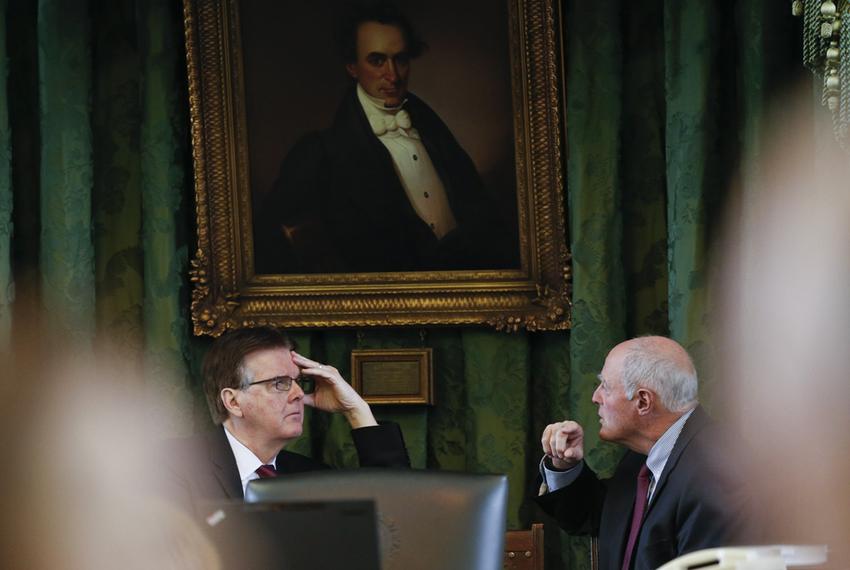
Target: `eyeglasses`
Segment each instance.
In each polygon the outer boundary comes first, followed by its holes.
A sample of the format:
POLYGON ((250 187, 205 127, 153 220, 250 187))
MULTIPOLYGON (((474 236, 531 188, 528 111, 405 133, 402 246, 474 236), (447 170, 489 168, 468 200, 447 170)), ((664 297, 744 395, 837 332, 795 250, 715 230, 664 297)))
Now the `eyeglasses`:
POLYGON ((291 388, 293 382, 297 383, 301 388, 304 393, 309 394, 313 392, 315 385, 314 379, 310 377, 302 375, 294 379, 288 376, 279 376, 268 379, 247 383, 245 389, 255 385, 270 383, 274 391, 279 393, 288 392, 291 388))

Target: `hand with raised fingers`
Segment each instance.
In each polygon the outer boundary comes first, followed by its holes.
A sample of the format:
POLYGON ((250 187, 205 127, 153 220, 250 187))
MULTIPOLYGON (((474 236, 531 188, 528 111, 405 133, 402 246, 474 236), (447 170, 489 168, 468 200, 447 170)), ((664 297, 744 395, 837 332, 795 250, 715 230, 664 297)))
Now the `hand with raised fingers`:
POLYGON ((292 350, 292 361, 298 366, 302 373, 311 377, 315 380, 316 386, 313 394, 304 394, 304 404, 324 411, 344 414, 353 428, 378 425, 368 405, 346 380, 341 375, 335 367, 314 361, 292 350))
POLYGON ((573 421, 567 420, 548 425, 544 430, 541 439, 543 451, 551 460, 552 464, 556 469, 565 470, 576 466, 583 458, 583 429, 579 424, 573 421))

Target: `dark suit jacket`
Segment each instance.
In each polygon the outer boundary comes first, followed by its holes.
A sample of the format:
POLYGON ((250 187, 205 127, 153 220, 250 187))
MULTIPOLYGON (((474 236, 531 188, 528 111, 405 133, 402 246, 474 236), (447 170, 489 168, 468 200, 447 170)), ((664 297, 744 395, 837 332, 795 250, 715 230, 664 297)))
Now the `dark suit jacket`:
MULTIPOLYGON (((237 465, 223 428, 219 427, 211 431, 185 438, 171 440, 165 443, 163 462, 164 471, 161 483, 163 493, 167 499, 194 516, 206 517, 204 503, 230 499, 239 500, 243 498, 243 491, 237 465)), ((397 424, 384 424, 377 426, 352 430, 352 435, 361 467, 409 467, 409 460, 400 429, 397 424)), ((328 469, 327 465, 302 455, 284 450, 276 458, 277 470, 283 474, 328 469)))
POLYGON ((329 129, 302 137, 284 159, 277 182, 255 215, 256 270, 260 273, 362 272, 469 269, 518 267, 517 233, 506 224, 495 202, 487 193, 472 161, 434 111, 411 93, 405 106, 444 185, 458 227, 439 241, 415 212, 398 178, 389 152, 373 133, 353 87, 343 100, 329 129))
MULTIPOLYGON (((635 549, 632 565, 637 570, 652 570, 685 553, 705 548, 729 545, 748 541, 751 536, 750 517, 750 497, 741 472, 740 454, 735 451, 736 443, 713 422, 698 406, 686 423, 666 464, 647 509, 635 549)), ((537 501, 544 510, 556 518, 565 531, 576 534, 589 534, 599 536, 599 570, 620 570, 629 530, 636 491, 636 475, 647 457, 630 451, 623 457, 612 479, 600 480, 585 464, 578 479, 568 487, 538 497, 537 501)))

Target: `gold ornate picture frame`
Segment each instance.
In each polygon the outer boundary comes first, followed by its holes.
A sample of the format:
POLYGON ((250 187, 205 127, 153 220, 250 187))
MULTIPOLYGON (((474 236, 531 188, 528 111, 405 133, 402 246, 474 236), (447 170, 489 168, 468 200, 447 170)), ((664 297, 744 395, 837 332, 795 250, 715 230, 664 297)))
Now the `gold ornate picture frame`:
MULTIPOLYGON (((565 217, 562 141, 563 136, 561 12, 552 0, 508 0, 507 22, 518 240, 518 261, 516 269, 435 270, 361 273, 262 274, 255 271, 254 218, 250 165, 257 151, 250 148, 245 93, 245 65, 239 0, 184 0, 184 11, 197 223, 197 247, 192 263, 192 316, 195 334, 218 336, 227 329, 268 324, 292 328, 422 325, 488 325, 500 330, 556 330, 570 328, 570 264, 565 217)), ((482 2, 482 10, 492 3, 482 2)))

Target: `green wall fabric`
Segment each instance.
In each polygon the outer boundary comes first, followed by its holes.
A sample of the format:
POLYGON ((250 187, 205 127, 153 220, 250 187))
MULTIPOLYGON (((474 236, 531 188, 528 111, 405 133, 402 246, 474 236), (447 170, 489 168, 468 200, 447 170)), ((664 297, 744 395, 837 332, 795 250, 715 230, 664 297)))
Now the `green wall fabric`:
POLYGON ((112 350, 117 352, 136 372, 141 373, 143 345, 142 319, 144 264, 143 248, 140 238, 142 226, 140 143, 141 107, 140 92, 140 67, 134 9, 128 2, 96 2, 96 19, 93 31, 94 57, 93 129, 97 135, 94 142, 94 174, 93 207, 98 338, 110 340, 112 350))
POLYGON ((668 220, 668 289, 670 336, 686 347, 703 370, 710 360, 707 354, 707 263, 709 203, 721 192, 726 181, 716 175, 723 171, 722 157, 715 145, 735 146, 738 132, 720 128, 722 117, 712 105, 716 100, 712 93, 719 80, 714 76, 717 58, 723 47, 722 43, 709 40, 721 36, 720 4, 695 1, 678 2, 671 0, 665 3, 664 19, 665 41, 666 137, 666 156, 668 220))
POLYGON ((163 434, 186 433, 192 430, 191 414, 192 399, 186 361, 191 326, 186 313, 186 296, 181 294, 187 286, 188 246, 185 225, 181 222, 187 214, 183 204, 189 179, 184 175, 187 162, 187 94, 181 87, 185 73, 182 55, 183 50, 178 6, 167 0, 145 0, 136 3, 141 59, 141 131, 140 138, 144 268, 144 296, 143 313, 145 348, 145 374, 149 385, 165 405, 158 411, 156 423, 163 434))
POLYGON ((664 60, 657 56, 664 51, 663 7, 660 2, 648 3, 627 3, 623 8, 622 78, 625 94, 622 98, 622 115, 623 149, 621 161, 622 182, 620 186, 623 227, 623 261, 625 272, 626 330, 665 335, 669 334, 668 312, 667 223, 665 129, 659 120, 666 112, 664 81, 664 60))
POLYGON ((93 342, 95 327, 94 247, 92 237, 91 201, 93 182, 91 117, 91 41, 87 2, 63 2, 59 0, 39 0, 37 26, 38 42, 39 98, 41 126, 41 267, 43 303, 53 331, 72 339, 83 347, 93 342))
POLYGON ((508 523, 513 529, 521 526, 518 509, 527 494, 526 459, 525 454, 529 429, 527 384, 529 375, 528 339, 526 334, 494 335, 491 331, 463 331, 464 367, 467 398, 465 412, 467 428, 467 469, 474 472, 506 473, 509 477, 509 500, 508 523))
MULTIPOLYGON (((415 468, 506 473, 509 479, 508 527, 521 529, 538 520, 546 521, 547 569, 588 568, 589 539, 564 535, 536 509, 531 499, 540 460, 540 435, 545 425, 571 417, 585 425, 588 463, 602 474, 612 473, 622 449, 598 440, 596 407, 590 400, 607 351, 619 341, 641 334, 670 334, 693 351, 711 397, 711 249, 729 183, 740 176, 743 190, 757 173, 764 109, 799 69, 799 31, 790 15, 762 0, 599 2, 563 1, 564 31, 566 184, 574 279, 573 331, 507 334, 479 328, 430 328, 294 331, 299 352, 335 366, 350 378, 350 350, 357 348, 433 347, 436 402, 434 406, 374 406, 377 418, 400 424, 415 468)), ((17 321, 22 284, 69 338, 88 344, 104 340, 127 364, 127 380, 141 373, 149 390, 165 401, 151 415, 151 429, 164 434, 181 434, 210 425, 199 380, 200 361, 212 340, 191 337, 187 267, 193 232, 193 198, 181 7, 171 0, 91 0, 87 3, 40 0, 35 8, 25 0, 0 0, 1 13, 15 13, 15 27, 3 18, 0 46, 0 342, 26 333, 25 321, 17 321), (35 112, 36 136, 29 133, 30 112, 35 112), (15 85, 5 81, 8 72, 19 79, 15 85)), ((345 419, 307 411, 304 434, 289 448, 341 467, 354 467, 357 458, 345 419)))

